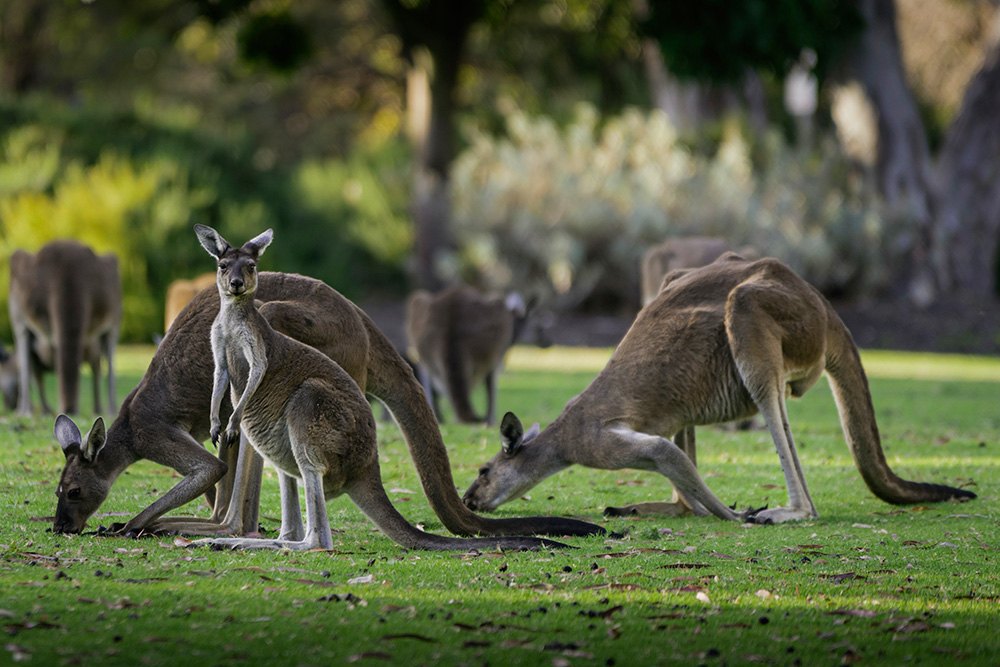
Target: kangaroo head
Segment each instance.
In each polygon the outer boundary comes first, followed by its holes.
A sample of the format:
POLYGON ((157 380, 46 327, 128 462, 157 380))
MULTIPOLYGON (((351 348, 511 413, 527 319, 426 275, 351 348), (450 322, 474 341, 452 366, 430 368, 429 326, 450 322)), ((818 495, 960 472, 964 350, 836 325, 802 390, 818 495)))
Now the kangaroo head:
POLYGON ((502 504, 524 493, 534 486, 546 475, 541 468, 536 465, 539 452, 544 447, 525 447, 525 444, 534 439, 539 433, 539 424, 534 424, 526 434, 519 419, 512 412, 507 412, 501 421, 500 430, 502 447, 500 452, 480 468, 479 475, 463 496, 463 503, 472 510, 486 512, 492 511, 502 504))
POLYGON ((238 297, 243 295, 254 296, 257 286, 257 276, 256 267, 258 259, 272 240, 273 232, 269 229, 247 242, 240 248, 233 248, 215 229, 197 223, 194 228, 201 244, 218 262, 217 284, 222 296, 238 297))
POLYGON ((54 434, 66 457, 66 464, 56 491, 57 509, 52 532, 74 534, 81 532, 90 516, 100 507, 110 492, 112 482, 105 473, 97 469, 97 458, 106 441, 106 432, 103 418, 98 417, 84 440, 75 422, 62 413, 55 421, 54 434))

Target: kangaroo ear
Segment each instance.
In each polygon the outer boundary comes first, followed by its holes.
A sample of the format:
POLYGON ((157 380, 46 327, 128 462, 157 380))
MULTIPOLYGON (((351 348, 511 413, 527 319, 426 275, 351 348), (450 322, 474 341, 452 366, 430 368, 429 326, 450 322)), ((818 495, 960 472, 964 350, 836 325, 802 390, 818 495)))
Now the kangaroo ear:
POLYGON ((91 462, 95 460, 106 441, 106 430, 104 421, 102 417, 97 417, 90 431, 87 436, 82 453, 84 460, 91 462))
POLYGON ((217 259, 221 258, 231 246, 217 231, 210 227, 199 224, 195 224, 194 229, 202 246, 211 255, 217 259))
POLYGON ((522 440, 522 444, 528 442, 532 440, 540 434, 540 426, 538 422, 536 422, 525 432, 522 440))
POLYGON ((527 306, 523 297, 517 292, 510 292, 505 296, 504 301, 505 307, 517 317, 524 317, 527 313, 527 306))
POLYGON ((80 444, 82 439, 81 434, 77 426, 69 417, 64 414, 60 414, 55 420, 54 429, 54 436, 62 448, 65 454, 70 446, 80 444))
POLYGON ((507 455, 512 456, 518 452, 523 443, 524 437, 524 432, 523 427, 519 419, 511 412, 507 412, 502 419, 500 427, 501 441, 502 449, 507 455))
POLYGON ((267 246, 271 243, 273 236, 273 230, 269 228, 266 231, 244 244, 244 249, 251 253, 256 257, 262 255, 267 246))

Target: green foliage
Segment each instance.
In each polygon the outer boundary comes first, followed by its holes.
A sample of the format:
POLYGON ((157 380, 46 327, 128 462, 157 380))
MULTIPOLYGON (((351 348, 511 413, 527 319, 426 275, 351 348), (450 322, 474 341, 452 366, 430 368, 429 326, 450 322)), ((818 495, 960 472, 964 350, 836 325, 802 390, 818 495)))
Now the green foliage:
MULTIPOLYGON (((174 113, 114 114, 87 108, 75 110, 37 103, 0 104, 0 261, 5 262, 18 247, 33 251, 55 238, 75 238, 101 252, 113 252, 119 257, 124 289, 123 340, 147 340, 162 330, 165 290, 172 280, 191 277, 213 268, 190 229, 195 222, 213 226, 236 244, 271 226, 282 242, 264 257, 265 268, 302 273, 321 279, 354 298, 368 287, 399 286, 401 259, 410 244, 406 220, 391 212, 401 210, 401 165, 406 156, 398 148, 386 147, 348 162, 307 163, 299 173, 265 168, 253 146, 238 138, 203 134, 174 113)), ((0 335, 10 339, 6 301, 10 274, 5 271, 0 276, 0 335)))
MULTIPOLYGON (((669 497, 669 484, 655 473, 574 468, 558 473, 499 511, 499 516, 572 515, 600 523, 618 535, 566 539, 575 549, 533 552, 429 553, 404 550, 380 535, 345 497, 327 503, 335 541, 333 551, 248 553, 186 548, 170 537, 134 539, 52 535, 47 529, 55 507, 52 491, 65 458, 51 437, 51 419, 8 419, 0 432, 0 509, 0 614, 6 634, 0 661, 45 665, 269 664, 273 665, 400 664, 652 665, 671 664, 939 664, 943 658, 974 667, 996 664, 996 606, 1000 584, 995 563, 1000 469, 995 449, 1000 433, 995 407, 997 359, 878 353, 863 355, 872 375, 874 401, 890 464, 905 477, 974 485, 979 498, 964 504, 892 507, 870 496, 849 458, 825 382, 789 405, 790 422, 820 519, 775 526, 741 526, 706 517, 601 519, 604 506, 669 497)), ((501 401, 527 420, 549 424, 610 355, 610 351, 515 348, 499 384, 501 401)), ((699 429, 699 466, 712 490, 741 505, 786 502, 780 469, 767 433, 699 429)), ((423 496, 403 438, 392 423, 380 426, 380 463, 387 492, 402 515, 434 532, 445 532, 423 496)), ((126 520, 179 480, 173 472, 144 461, 121 476, 91 528, 126 520)), ((494 429, 448 424, 443 429, 457 484, 464 488, 500 446, 494 429)), ((266 467, 261 522, 268 535, 276 535, 279 497, 275 472, 266 467)), ((144 366, 128 362, 122 388, 135 385, 144 366)), ((206 517, 208 510, 200 500, 182 511, 206 517)))
POLYGON ((683 143, 663 113, 631 110, 602 122, 593 108, 582 104, 575 119, 563 129, 547 118, 515 113, 508 115, 506 137, 473 131, 468 149, 457 159, 453 172, 455 231, 461 245, 450 268, 454 275, 498 289, 512 287, 544 294, 570 305, 596 299, 629 305, 638 300, 638 264, 644 249, 670 236, 710 235, 725 237, 734 248, 749 246, 783 260, 824 292, 869 292, 879 287, 893 259, 895 224, 884 217, 876 200, 832 141, 808 154, 791 149, 777 132, 769 132, 752 144, 736 123, 726 123, 719 142, 700 152, 683 143))

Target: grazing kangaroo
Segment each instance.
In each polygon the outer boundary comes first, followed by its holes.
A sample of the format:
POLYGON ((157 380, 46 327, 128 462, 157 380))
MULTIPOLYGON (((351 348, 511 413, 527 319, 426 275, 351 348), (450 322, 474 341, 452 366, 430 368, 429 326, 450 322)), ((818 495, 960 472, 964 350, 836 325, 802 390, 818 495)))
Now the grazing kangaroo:
MULTIPOLYGON (((53 241, 33 255, 23 250, 15 251, 10 262, 11 275, 9 309, 15 341, 15 356, 18 372, 18 414, 27 415, 32 413, 29 381, 33 371, 41 389, 42 371, 54 368, 58 379, 60 412, 75 413, 78 408, 80 366, 85 357, 92 369, 94 380, 94 411, 102 412, 99 388, 101 357, 107 357, 109 408, 112 413, 117 410, 113 359, 122 315, 121 290, 117 259, 111 253, 98 258, 89 247, 73 241, 53 241)), ((47 406, 43 393, 43 408, 47 406)))
POLYGON ((371 408, 357 384, 341 367, 317 350, 275 331, 253 305, 257 286, 256 263, 273 238, 270 229, 236 249, 212 228, 196 224, 194 228, 203 247, 218 261, 217 284, 222 303, 211 330, 211 344, 215 365, 210 418, 212 439, 232 446, 239 441, 241 429, 254 449, 279 470, 283 521, 279 540, 237 537, 199 540, 196 544, 244 548, 333 549, 333 542, 325 501, 345 493, 385 535, 405 547, 426 549, 511 548, 564 545, 536 538, 515 537, 477 538, 453 538, 423 533, 399 514, 385 493, 380 476, 375 423, 371 408), (224 431, 219 413, 225 390, 229 389, 234 407, 224 431), (306 529, 302 536, 297 481, 305 487, 306 529))
POLYGON ((408 340, 416 358, 418 376, 439 420, 441 416, 438 404, 438 391, 447 395, 460 422, 470 423, 479 422, 494 423, 497 377, 508 349, 519 337, 527 318, 528 307, 520 294, 511 293, 503 297, 496 295, 484 295, 469 287, 453 287, 434 295, 424 290, 415 291, 407 300, 405 317, 408 340), (471 406, 471 390, 481 383, 485 383, 487 395, 487 409, 485 417, 479 417, 471 406))
MULTIPOLYGON (((157 349, 142 380, 123 401, 116 419, 86 448, 73 448, 82 441, 78 436, 62 443, 66 459, 57 491, 58 500, 53 531, 78 534, 105 501, 119 475, 138 460, 147 459, 178 471, 184 477, 171 489, 118 529, 123 534, 165 531, 195 535, 244 534, 257 531, 262 462, 251 447, 222 445, 217 458, 201 444, 209 438, 209 417, 213 370, 209 331, 219 309, 219 290, 214 286, 201 292, 181 311, 157 349), (211 518, 163 516, 213 490, 219 482, 211 518)), ((584 535, 603 532, 599 526, 567 518, 547 517, 492 519, 478 516, 465 507, 457 494, 446 449, 432 411, 410 367, 362 309, 322 282, 301 275, 263 272, 258 277, 256 300, 273 328, 311 346, 337 362, 369 396, 383 402, 393 414, 403 434, 430 505, 449 531, 463 535, 540 534, 555 535, 584 535)))
POLYGON ((886 502, 901 504, 977 497, 972 492, 937 484, 912 482, 899 478, 890 468, 883 453, 866 376, 851 335, 823 295, 773 258, 750 262, 730 252, 704 268, 669 273, 657 298, 643 309, 601 373, 580 395, 570 401, 556 421, 535 437, 509 412, 501 423, 503 451, 486 464, 463 498, 468 507, 486 512, 527 491, 543 479, 574 463, 602 469, 634 468, 660 472, 671 480, 682 502, 642 503, 608 511, 609 515, 707 513, 726 519, 748 518, 723 505, 699 478, 693 459, 695 426, 746 418, 759 411, 766 422, 782 466, 789 495, 789 506, 760 510, 751 519, 758 523, 774 523, 819 516, 810 496, 788 424, 784 396, 801 397, 826 370, 836 400, 846 440, 860 474, 872 492, 886 502))

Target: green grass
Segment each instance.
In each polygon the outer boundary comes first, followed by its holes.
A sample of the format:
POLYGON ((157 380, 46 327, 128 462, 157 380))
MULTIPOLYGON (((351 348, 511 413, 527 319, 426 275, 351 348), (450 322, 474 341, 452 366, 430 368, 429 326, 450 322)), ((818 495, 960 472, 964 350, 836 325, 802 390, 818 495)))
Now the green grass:
MULTIPOLYGON (((969 503, 900 508, 881 503, 865 489, 843 443, 833 401, 824 381, 788 408, 819 519, 776 526, 740 526, 709 518, 603 520, 604 506, 669 497, 667 481, 650 473, 570 468, 500 510, 499 516, 537 514, 575 515, 599 523, 622 536, 567 539, 576 550, 479 554, 412 552, 396 546, 374 530, 345 498, 328 503, 337 547, 329 553, 234 553, 182 548, 169 538, 135 540, 51 534, 54 492, 63 458, 51 436, 52 420, 4 418, 0 439, 0 619, 6 632, 0 664, 77 665, 270 664, 274 665, 385 664, 695 665, 1000 664, 996 614, 1000 591, 997 491, 1000 480, 1000 359, 873 353, 864 355, 889 462, 903 477, 971 486, 980 496, 969 503)), ((500 385, 500 409, 514 409, 526 423, 552 421, 566 401, 584 388, 606 361, 609 350, 514 349, 500 385)), ((699 429, 699 465, 710 486, 724 501, 756 506, 786 501, 781 471, 767 433, 699 429)), ((444 532, 423 498, 412 464, 393 424, 380 426, 380 454, 386 488, 404 515, 429 531, 444 532)), ((124 474, 91 526, 125 520, 177 482, 177 474, 144 461, 124 474)), ((443 428, 458 484, 464 488, 499 445, 494 429, 447 424, 443 428)), ((151 350, 126 347, 119 357, 122 394, 140 378, 151 350)), ((279 514, 276 476, 266 471, 262 525, 275 531, 279 514)), ((208 515, 204 504, 184 510, 208 515)))

